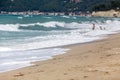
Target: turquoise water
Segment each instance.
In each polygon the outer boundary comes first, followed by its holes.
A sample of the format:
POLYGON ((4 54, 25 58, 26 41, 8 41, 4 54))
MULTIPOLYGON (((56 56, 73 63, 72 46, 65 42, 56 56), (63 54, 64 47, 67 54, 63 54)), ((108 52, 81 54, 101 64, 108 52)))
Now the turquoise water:
POLYGON ((0 72, 2 72, 19 68, 31 65, 30 62, 41 60, 51 59, 53 55, 57 55, 65 52, 67 50, 60 48, 53 48, 53 47, 66 45, 79 43, 83 43, 92 41, 104 38, 104 36, 108 34, 112 34, 118 32, 120 29, 119 24, 120 26, 120 18, 105 18, 95 17, 97 18, 91 17, 69 16, 49 16, 29 15, 2 15, 1 13, 0 18, 0 72), (96 26, 95 30, 92 30, 92 24, 93 22, 96 26), (99 26, 102 26, 103 30, 100 30, 99 26))

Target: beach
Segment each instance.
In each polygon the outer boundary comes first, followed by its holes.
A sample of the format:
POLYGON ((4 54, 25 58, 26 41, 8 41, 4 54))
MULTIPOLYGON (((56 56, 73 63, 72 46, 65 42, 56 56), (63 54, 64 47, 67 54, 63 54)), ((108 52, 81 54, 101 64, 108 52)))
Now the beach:
POLYGON ((104 11, 92 12, 92 16, 97 17, 120 17, 120 11, 112 10, 107 10, 109 11, 104 11))
POLYGON ((119 33, 117 34, 111 35, 110 34, 108 38, 101 40, 83 44, 80 44, 72 45, 64 47, 64 48, 71 49, 65 53, 67 54, 57 55, 59 56, 54 56, 54 58, 49 60, 43 61, 34 62, 35 65, 28 67, 15 70, 7 72, 1 73, 0 74, 0 80, 120 80, 119 74, 120 72, 120 35, 119 33))

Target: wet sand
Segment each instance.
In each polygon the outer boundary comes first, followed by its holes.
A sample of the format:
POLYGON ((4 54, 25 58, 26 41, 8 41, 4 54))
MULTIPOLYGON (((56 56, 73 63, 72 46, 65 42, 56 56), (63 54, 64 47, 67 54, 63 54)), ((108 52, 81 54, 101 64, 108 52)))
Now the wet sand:
POLYGON ((56 56, 54 56, 54 58, 50 60, 40 62, 40 61, 34 63, 35 65, 28 67, 20 69, 7 72, 3 73, 0 73, 0 80, 120 80, 120 42, 120 34, 116 34, 114 35, 110 35, 109 38, 98 41, 92 42, 90 43, 73 45, 65 47, 66 48, 70 49, 67 53, 62 55, 56 56))

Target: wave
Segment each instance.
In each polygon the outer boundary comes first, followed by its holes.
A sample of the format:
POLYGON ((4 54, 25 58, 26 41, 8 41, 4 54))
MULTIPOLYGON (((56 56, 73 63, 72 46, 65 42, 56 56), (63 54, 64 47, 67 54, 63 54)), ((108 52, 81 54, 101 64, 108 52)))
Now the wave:
POLYGON ((28 30, 37 30, 38 29, 39 30, 43 28, 43 31, 46 27, 46 29, 51 28, 53 28, 54 30, 54 28, 59 26, 60 27, 64 27, 65 22, 64 24, 64 22, 51 21, 49 22, 41 23, 37 22, 37 23, 23 24, 0 24, 0 30, 3 31, 21 31, 25 29, 25 30, 29 29, 28 30), (31 28, 32 29, 30 29, 30 28, 31 28))
POLYGON ((37 26, 26 26, 28 27, 20 26, 19 29, 22 30, 38 30, 36 31, 41 30, 45 31, 58 30, 71 30, 71 29, 58 26, 56 27, 47 27, 41 26, 35 25, 37 26))
POLYGON ((18 29, 20 25, 21 24, 0 24, 0 30, 3 31, 19 31, 19 29, 18 29))
POLYGON ((79 23, 75 22, 69 23, 54 21, 51 21, 49 22, 39 23, 41 22, 26 24, 0 24, 0 30, 3 31, 16 31, 29 30, 67 30, 68 29, 69 30, 71 28, 76 27, 76 29, 79 23))
POLYGON ((53 47, 66 45, 80 43, 87 42, 95 40, 100 39, 98 36, 92 37, 86 37, 82 35, 78 32, 73 32, 69 34, 54 35, 44 36, 41 38, 42 37, 37 37, 26 39, 28 40, 32 40, 32 41, 27 43, 14 45, 15 46, 10 46, 10 48, 14 51, 19 51, 32 50, 37 49, 48 48, 53 47))
MULTIPOLYGON (((54 30, 54 31, 50 31, 49 34, 47 31, 47 34, 45 36, 39 35, 32 37, 27 36, 27 38, 25 35, 25 39, 22 39, 20 38, 21 41, 23 41, 21 45, 21 42, 20 44, 16 42, 17 44, 16 46, 16 44, 12 46, 9 46, 9 48, 0 48, 1 50, 5 51, 9 51, 14 50, 12 51, 18 50, 16 51, 21 50, 29 50, 42 48, 46 48, 59 46, 71 44, 80 43, 96 40, 101 38, 99 37, 107 34, 112 34, 119 30, 120 30, 119 24, 120 26, 120 21, 116 21, 108 20, 103 24, 97 24, 96 22, 96 30, 92 30, 91 26, 93 25, 90 23, 79 23, 75 22, 69 23, 53 21, 42 23, 23 24, 17 24, 10 26, 11 24, 6 26, 1 25, 3 26, 2 27, 6 27, 7 28, 2 29, 1 26, 0 24, 0 29, 4 30, 8 31, 7 30, 15 31, 32 30, 54 30), (100 30, 99 26, 105 27, 105 30, 100 30), (62 30, 56 33, 54 32, 55 31, 58 30, 62 30), (9 26, 13 29, 8 29, 7 27, 9 27, 9 26), (64 30, 66 31, 63 31, 64 30)), ((38 33, 40 34, 44 34, 44 32, 40 32, 42 33, 38 33)))
MULTIPOLYGON (((40 22, 35 23, 23 24, 0 24, 0 31, 16 31, 31 30, 41 30, 45 31, 58 30, 64 30, 79 29, 91 29, 92 27, 92 23, 90 22, 85 22, 81 23, 77 22, 68 22, 70 23, 55 21, 51 21, 47 22, 40 23, 40 22)), ((96 25, 96 29, 99 29, 99 26, 105 27, 107 31, 108 30, 115 31, 117 30, 120 30, 119 24, 120 26, 120 21, 118 20, 113 20, 115 21, 111 20, 107 20, 103 23, 95 23, 96 25)))
POLYGON ((51 21, 49 22, 39 23, 41 22, 26 24, 0 24, 0 30, 3 31, 16 31, 31 30, 43 30, 47 31, 52 30, 69 30, 73 29, 80 28, 90 27, 90 23, 87 24, 85 23, 70 22, 72 23, 61 22, 55 21, 51 21))

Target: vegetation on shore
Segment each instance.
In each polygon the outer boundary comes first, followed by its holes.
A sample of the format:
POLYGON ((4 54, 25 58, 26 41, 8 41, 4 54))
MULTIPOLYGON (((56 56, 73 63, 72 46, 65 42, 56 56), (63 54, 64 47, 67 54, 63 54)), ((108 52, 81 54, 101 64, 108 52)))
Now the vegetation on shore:
POLYGON ((85 12, 90 11, 91 13, 94 9, 94 11, 107 10, 113 9, 120 8, 120 0, 0 0, 0 11, 14 12, 18 11, 16 12, 27 11, 33 11, 35 10, 43 12, 74 12, 78 11, 85 12))
POLYGON ((115 10, 119 10, 120 8, 120 0, 109 0, 109 2, 107 3, 98 4, 94 6, 92 10, 95 11, 105 11, 113 9, 115 10))

